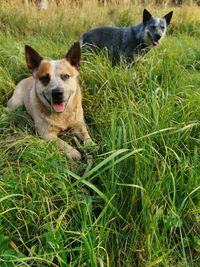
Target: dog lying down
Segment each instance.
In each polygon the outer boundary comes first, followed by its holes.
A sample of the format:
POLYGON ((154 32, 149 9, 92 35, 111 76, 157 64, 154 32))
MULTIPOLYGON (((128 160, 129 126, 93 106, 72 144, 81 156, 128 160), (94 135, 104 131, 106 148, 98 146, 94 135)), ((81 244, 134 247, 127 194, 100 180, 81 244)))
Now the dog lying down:
POLYGON ((119 62, 121 56, 128 63, 135 61, 139 56, 144 54, 148 52, 153 47, 159 45, 166 33, 167 27, 172 19, 173 11, 170 12, 163 17, 159 18, 154 17, 144 8, 143 15, 143 21, 139 24, 128 27, 117 27, 103 26, 95 28, 85 33, 81 36, 79 40, 84 49, 87 49, 92 51, 97 52, 101 49, 106 49, 114 64, 119 62))
POLYGON ((27 65, 33 76, 20 81, 7 105, 7 110, 12 111, 22 105, 24 105, 27 111, 34 121, 36 130, 43 139, 51 141, 52 140, 56 140, 60 149, 65 151, 69 159, 79 160, 81 156, 80 152, 56 136, 61 132, 69 128, 72 128, 74 134, 84 142, 84 144, 95 145, 88 132, 84 119, 82 104, 82 96, 78 81, 78 72, 80 65, 80 60, 81 54, 79 42, 76 42, 68 51, 64 59, 54 60, 47 60, 38 54, 34 49, 27 45, 25 47, 25 54, 27 65))

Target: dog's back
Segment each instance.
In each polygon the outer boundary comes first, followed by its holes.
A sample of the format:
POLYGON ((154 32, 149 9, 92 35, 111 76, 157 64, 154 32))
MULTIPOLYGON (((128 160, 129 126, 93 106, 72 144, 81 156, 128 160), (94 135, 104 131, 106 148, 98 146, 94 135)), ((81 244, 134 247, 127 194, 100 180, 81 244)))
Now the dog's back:
POLYGON ((80 41, 86 49, 88 49, 97 53, 99 49, 103 49, 107 50, 108 54, 112 56, 112 59, 117 60, 119 60, 121 54, 126 54, 127 45, 129 46, 128 49, 133 47, 136 46, 136 40, 134 36, 134 31, 130 28, 132 27, 126 27, 122 28, 116 27, 105 26, 101 27, 98 27, 91 30, 85 33, 80 37, 80 41))
POLYGON ((119 47, 122 42, 123 36, 123 28, 104 26, 102 27, 98 27, 91 30, 83 34, 80 39, 82 42, 91 46, 91 48, 94 47, 103 48, 114 49, 116 43, 117 43, 119 47))

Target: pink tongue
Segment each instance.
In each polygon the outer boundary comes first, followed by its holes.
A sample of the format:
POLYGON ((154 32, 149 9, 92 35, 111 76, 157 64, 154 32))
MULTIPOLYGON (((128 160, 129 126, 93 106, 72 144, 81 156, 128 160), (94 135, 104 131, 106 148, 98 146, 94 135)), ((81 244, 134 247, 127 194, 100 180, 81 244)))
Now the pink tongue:
POLYGON ((159 45, 159 41, 153 41, 154 46, 155 45, 159 45))
POLYGON ((55 112, 59 113, 64 112, 65 108, 65 103, 63 102, 61 103, 54 103, 53 106, 55 112))

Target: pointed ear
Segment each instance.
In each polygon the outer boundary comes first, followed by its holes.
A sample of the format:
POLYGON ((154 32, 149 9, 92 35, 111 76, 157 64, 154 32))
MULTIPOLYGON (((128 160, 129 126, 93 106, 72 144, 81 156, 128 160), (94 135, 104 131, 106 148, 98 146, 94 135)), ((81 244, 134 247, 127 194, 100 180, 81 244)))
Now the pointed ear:
POLYGON ((79 70, 80 66, 81 52, 80 44, 79 42, 75 42, 71 47, 67 53, 65 57, 68 62, 78 70, 79 70))
POLYGON ((168 26, 170 22, 173 14, 173 11, 172 11, 170 12, 163 17, 163 19, 165 19, 168 26))
POLYGON ((43 57, 42 57, 31 47, 27 45, 25 45, 25 52, 26 62, 28 67, 31 72, 32 72, 38 68, 40 64, 43 59, 43 57))
POLYGON ((145 9, 144 8, 143 15, 143 23, 145 23, 151 19, 152 15, 149 13, 151 12, 149 12, 145 9))

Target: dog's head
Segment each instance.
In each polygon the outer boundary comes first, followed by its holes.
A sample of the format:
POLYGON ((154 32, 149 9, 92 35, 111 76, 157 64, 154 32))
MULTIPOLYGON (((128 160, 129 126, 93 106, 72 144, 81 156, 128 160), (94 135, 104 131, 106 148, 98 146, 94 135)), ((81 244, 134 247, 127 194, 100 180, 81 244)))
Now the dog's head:
POLYGON ((173 11, 172 11, 167 14, 162 18, 156 18, 151 15, 146 9, 144 9, 143 16, 144 34, 144 39, 146 43, 146 44, 155 46, 159 44, 161 44, 160 43, 162 39, 165 35, 167 28, 171 20, 173 13, 173 11))
POLYGON ((76 93, 78 87, 78 83, 77 78, 80 65, 80 60, 81 54, 80 45, 77 41, 69 50, 63 59, 57 60, 46 60, 37 52, 31 47, 27 45, 25 47, 25 54, 27 65, 33 76, 35 80, 35 87, 36 93, 40 100, 47 109, 53 111, 51 112, 60 113, 64 112, 67 105, 70 100, 70 97, 76 93))

